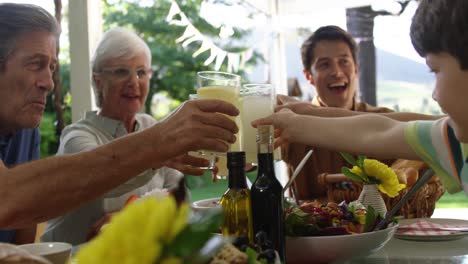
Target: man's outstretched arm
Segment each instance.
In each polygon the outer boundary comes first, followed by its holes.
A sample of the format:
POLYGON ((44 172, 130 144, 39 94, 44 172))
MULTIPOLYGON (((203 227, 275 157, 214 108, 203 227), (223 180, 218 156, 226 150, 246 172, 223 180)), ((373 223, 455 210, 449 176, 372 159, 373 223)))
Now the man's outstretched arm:
POLYGON ((237 128, 234 122, 224 115, 237 115, 238 111, 233 105, 217 100, 196 100, 185 103, 167 118, 149 129, 129 135, 90 151, 76 154, 48 158, 31 162, 9 169, 4 167, 0 168, 0 197, 2 197, 2 206, 0 206, 0 228, 18 228, 41 222, 60 215, 86 202, 123 183, 148 168, 156 168, 160 167, 169 160, 193 150, 206 149, 223 152, 227 151, 228 147, 225 142, 234 142, 237 128))

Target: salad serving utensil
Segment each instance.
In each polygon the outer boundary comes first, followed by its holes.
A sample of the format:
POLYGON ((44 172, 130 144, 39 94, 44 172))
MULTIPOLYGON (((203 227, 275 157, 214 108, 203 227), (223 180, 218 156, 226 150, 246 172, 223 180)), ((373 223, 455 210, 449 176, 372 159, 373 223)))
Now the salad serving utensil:
MULTIPOLYGON (((309 159, 313 152, 313 149, 310 149, 303 158, 294 171, 292 176, 291 176, 289 180, 286 184, 283 189, 283 193, 291 186, 295 179, 306 163, 308 159, 309 159)), ((295 194, 294 196, 296 200, 296 204, 299 204, 297 198, 295 194)))
POLYGON ((412 198, 415 193, 426 183, 434 176, 434 171, 431 169, 427 169, 423 175, 412 187, 398 202, 391 210, 386 213, 384 219, 379 222, 374 228, 372 231, 377 231, 383 228, 390 220, 409 199, 412 198))
POLYGON ((304 166, 306 162, 309 158, 313 152, 313 150, 312 149, 307 152, 307 153, 298 165, 294 171, 292 176, 291 176, 289 180, 286 184, 283 189, 283 192, 285 192, 291 185, 297 176, 304 166))

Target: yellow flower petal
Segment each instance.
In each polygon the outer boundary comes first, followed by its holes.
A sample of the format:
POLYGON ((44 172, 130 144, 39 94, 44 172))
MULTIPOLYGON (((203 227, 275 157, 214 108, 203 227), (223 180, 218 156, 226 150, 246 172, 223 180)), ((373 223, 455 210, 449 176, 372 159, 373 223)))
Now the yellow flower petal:
POLYGON ((389 167, 385 164, 377 160, 373 159, 365 159, 363 166, 368 176, 373 176, 381 182, 378 185, 379 190, 383 193, 387 194, 390 197, 394 197, 398 195, 399 191, 407 187, 403 184, 400 184, 397 176, 395 172, 389 167))
POLYGON ((187 221, 188 209, 184 209, 178 212, 175 200, 171 197, 167 197, 159 200, 152 198, 141 200, 131 204, 114 216, 108 225, 99 236, 80 249, 76 256, 75 260, 77 264, 98 263, 127 263, 129 264, 154 263, 161 257, 163 248, 165 243, 168 239, 169 235, 173 237, 179 232, 187 221))
POLYGON ((169 234, 169 242, 173 240, 178 233, 187 226, 190 209, 188 205, 184 203, 185 204, 182 204, 178 211, 178 214, 176 218, 175 217, 175 222, 173 222, 170 233, 169 234))
POLYGON ((368 179, 365 175, 361 168, 357 166, 352 166, 354 167, 350 169, 350 171, 359 176, 362 178, 362 183, 367 183, 368 179))

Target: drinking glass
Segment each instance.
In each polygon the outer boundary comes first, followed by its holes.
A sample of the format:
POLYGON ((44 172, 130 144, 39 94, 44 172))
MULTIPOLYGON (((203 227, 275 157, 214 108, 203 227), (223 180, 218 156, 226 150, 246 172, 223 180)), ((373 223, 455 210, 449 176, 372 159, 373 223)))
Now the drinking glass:
MULTIPOLYGON (((252 164, 257 164, 257 146, 256 139, 257 129, 251 126, 251 122, 257 119, 266 117, 273 114, 275 105, 275 90, 272 84, 244 84, 240 92, 241 97, 240 100, 240 105, 242 125, 242 137, 241 135, 242 150, 246 152, 246 162, 252 164)), ((274 153, 276 159, 280 159, 280 152, 278 147, 274 153)))
MULTIPOLYGON (((197 72, 197 99, 216 99, 228 102, 239 108, 239 96, 241 77, 238 75, 224 72, 210 71, 197 72)), ((206 158, 209 156, 217 157, 218 173, 219 176, 227 176, 226 161, 226 153, 222 153, 210 151, 202 150, 197 152, 206 158)), ((241 151, 241 132, 235 135, 237 139, 235 143, 229 145, 229 151, 241 151)), ((241 129, 241 121, 239 116, 237 117, 231 117, 241 129)))
MULTIPOLYGON (((205 167, 198 167, 201 169, 213 170, 215 167, 216 160, 216 156, 211 155, 210 153, 206 153, 205 151, 201 150, 197 151, 191 151, 188 153, 192 156, 203 158, 208 160, 209 161, 209 165, 205 167)), ((198 96, 197 94, 189 94, 189 100, 195 100, 199 97, 198 96)))

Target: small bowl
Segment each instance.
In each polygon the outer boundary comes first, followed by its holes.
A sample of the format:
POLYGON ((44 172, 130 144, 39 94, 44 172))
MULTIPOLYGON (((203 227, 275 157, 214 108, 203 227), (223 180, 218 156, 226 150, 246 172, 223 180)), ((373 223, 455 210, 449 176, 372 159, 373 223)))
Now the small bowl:
POLYGON ((221 205, 220 202, 221 198, 219 197, 215 197, 217 198, 213 198, 201 200, 196 201, 191 204, 191 207, 194 212, 201 212, 209 210, 217 210, 221 209, 221 205))
POLYGON ((68 243, 58 242, 51 242, 49 243, 38 243, 26 244, 18 246, 20 248, 25 250, 31 254, 43 257, 48 260, 54 264, 65 264, 69 260, 70 254, 72 247, 72 245, 68 243))
POLYGON ((287 237, 286 244, 287 263, 329 263, 337 261, 342 261, 350 259, 354 257, 371 255, 380 249, 392 238, 398 227, 398 225, 393 225, 383 230, 359 234, 329 236, 307 237, 287 237))

